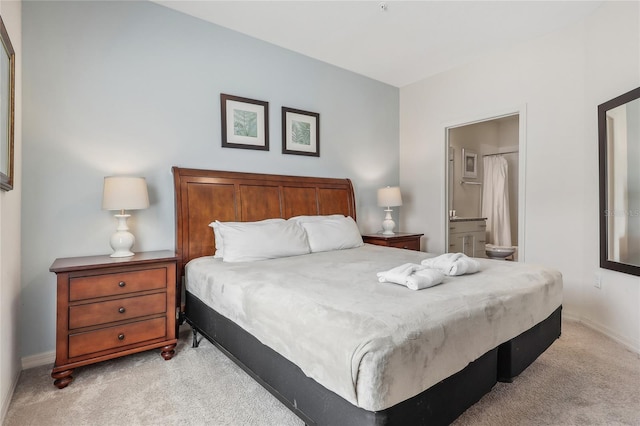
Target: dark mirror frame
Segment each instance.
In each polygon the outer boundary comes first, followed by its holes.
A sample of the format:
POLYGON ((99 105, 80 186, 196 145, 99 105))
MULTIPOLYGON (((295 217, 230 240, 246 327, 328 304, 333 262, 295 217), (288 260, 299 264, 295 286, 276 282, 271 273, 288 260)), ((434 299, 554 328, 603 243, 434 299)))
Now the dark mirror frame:
MULTIPOLYGON (((599 181, 600 209, 599 213, 600 223, 600 268, 617 271, 637 276, 640 276, 640 266, 609 260, 608 245, 608 218, 607 213, 608 207, 607 203, 608 197, 608 172, 607 168, 608 162, 607 154, 608 150, 606 113, 610 110, 640 98, 640 87, 639 87, 602 104, 598 106, 598 127, 599 149, 599 181)), ((635 142, 640 144, 640 140, 635 142)))
POLYGON ((9 68, 6 72, 6 76, 2 76, 8 80, 0 82, 3 87, 7 89, 9 93, 3 93, 3 98, 0 102, 6 103, 7 116, 1 115, 0 119, 3 120, 7 130, 6 134, 0 136, 0 147, 6 154, 8 158, 7 170, 0 170, 0 190, 9 191, 13 189, 14 177, 14 119, 15 97, 15 52, 10 40, 7 30, 1 17, 0 20, 0 39, 3 50, 0 54, 6 54, 9 62, 9 68))

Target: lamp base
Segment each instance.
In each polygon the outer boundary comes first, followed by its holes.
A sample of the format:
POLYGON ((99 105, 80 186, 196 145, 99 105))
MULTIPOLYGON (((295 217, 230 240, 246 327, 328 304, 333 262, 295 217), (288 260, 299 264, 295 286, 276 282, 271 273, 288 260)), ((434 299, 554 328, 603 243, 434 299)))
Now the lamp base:
POLYGON ((383 219, 382 226, 383 230, 382 235, 396 235, 393 231, 394 227, 395 227, 395 223, 392 218, 391 214, 392 210, 389 208, 385 210, 386 214, 384 221, 383 219))
POLYGON ((130 233, 127 224, 127 218, 131 216, 128 214, 116 214, 115 216, 118 221, 117 231, 111 236, 110 244, 114 251, 110 256, 115 258, 128 257, 135 255, 131 250, 135 240, 134 234, 130 233))

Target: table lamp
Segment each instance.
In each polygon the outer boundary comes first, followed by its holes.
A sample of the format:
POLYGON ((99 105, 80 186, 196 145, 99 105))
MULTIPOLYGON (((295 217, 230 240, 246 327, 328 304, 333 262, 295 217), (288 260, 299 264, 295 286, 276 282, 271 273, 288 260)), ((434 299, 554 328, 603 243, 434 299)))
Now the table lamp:
POLYGON ((149 202, 146 182, 145 178, 139 177, 115 176, 104 177, 104 183, 102 208, 106 210, 119 210, 119 214, 114 214, 118 222, 117 230, 111 237, 110 244, 114 251, 110 256, 113 257, 127 257, 135 255, 131 250, 136 238, 129 231, 127 224, 127 219, 131 216, 125 213, 125 210, 131 210, 144 209, 149 207, 149 202))
POLYGON ((388 187, 379 189, 377 194, 378 206, 383 207, 387 207, 385 219, 382 223, 383 230, 382 235, 394 235, 393 228, 394 230, 395 224, 391 215, 392 210, 391 207, 402 205, 402 201, 400 189, 399 187, 388 187))

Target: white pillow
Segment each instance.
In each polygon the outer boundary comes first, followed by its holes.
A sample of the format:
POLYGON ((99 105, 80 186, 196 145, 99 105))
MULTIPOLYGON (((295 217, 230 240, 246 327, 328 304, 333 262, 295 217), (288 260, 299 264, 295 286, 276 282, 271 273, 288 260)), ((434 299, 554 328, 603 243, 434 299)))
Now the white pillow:
POLYGON ((340 214, 335 214, 333 215, 305 215, 297 216, 289 218, 289 220, 298 222, 299 223, 304 223, 311 222, 320 221, 328 219, 337 219, 346 217, 340 214))
POLYGON ((302 225, 306 231, 311 252, 319 252, 352 248, 363 246, 363 241, 359 230, 355 221, 350 217, 339 217, 337 218, 329 218, 317 221, 303 222, 302 225))
POLYGON ((283 220, 258 223, 217 223, 218 230, 224 242, 223 262, 242 262, 263 260, 284 257, 306 254, 310 252, 306 233, 300 224, 283 220))
MULTIPOLYGON (((214 256, 216 258, 222 259, 224 256, 224 242, 220 233, 218 230, 218 223, 222 222, 216 220, 208 225, 213 228, 215 241, 215 246, 216 250, 214 256)), ((221 223, 233 224, 256 224, 276 222, 284 222, 285 220, 281 218, 274 218, 270 219, 266 219, 261 221, 251 222, 224 222, 221 223)))

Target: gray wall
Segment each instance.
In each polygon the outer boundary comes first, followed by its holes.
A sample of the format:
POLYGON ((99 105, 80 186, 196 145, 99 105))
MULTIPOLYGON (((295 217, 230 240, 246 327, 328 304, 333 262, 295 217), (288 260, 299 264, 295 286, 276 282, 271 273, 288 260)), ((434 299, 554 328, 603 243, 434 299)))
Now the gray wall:
POLYGON ((351 178, 356 191, 359 224, 363 232, 378 231, 384 212, 374 204, 377 187, 398 184, 399 93, 398 89, 148 2, 27 2, 23 3, 24 81, 24 154, 22 244, 23 271, 22 356, 44 353, 55 348, 55 276, 47 270, 55 258, 110 253, 108 240, 116 225, 111 212, 101 210, 102 177, 115 174, 133 174, 147 177, 152 207, 134 212, 129 224, 137 238, 134 250, 174 249, 174 207, 171 166, 351 178), (270 148, 269 152, 221 148, 219 93, 226 93, 270 102, 270 148), (285 106, 321 113, 321 158, 281 154, 280 106, 285 106))

